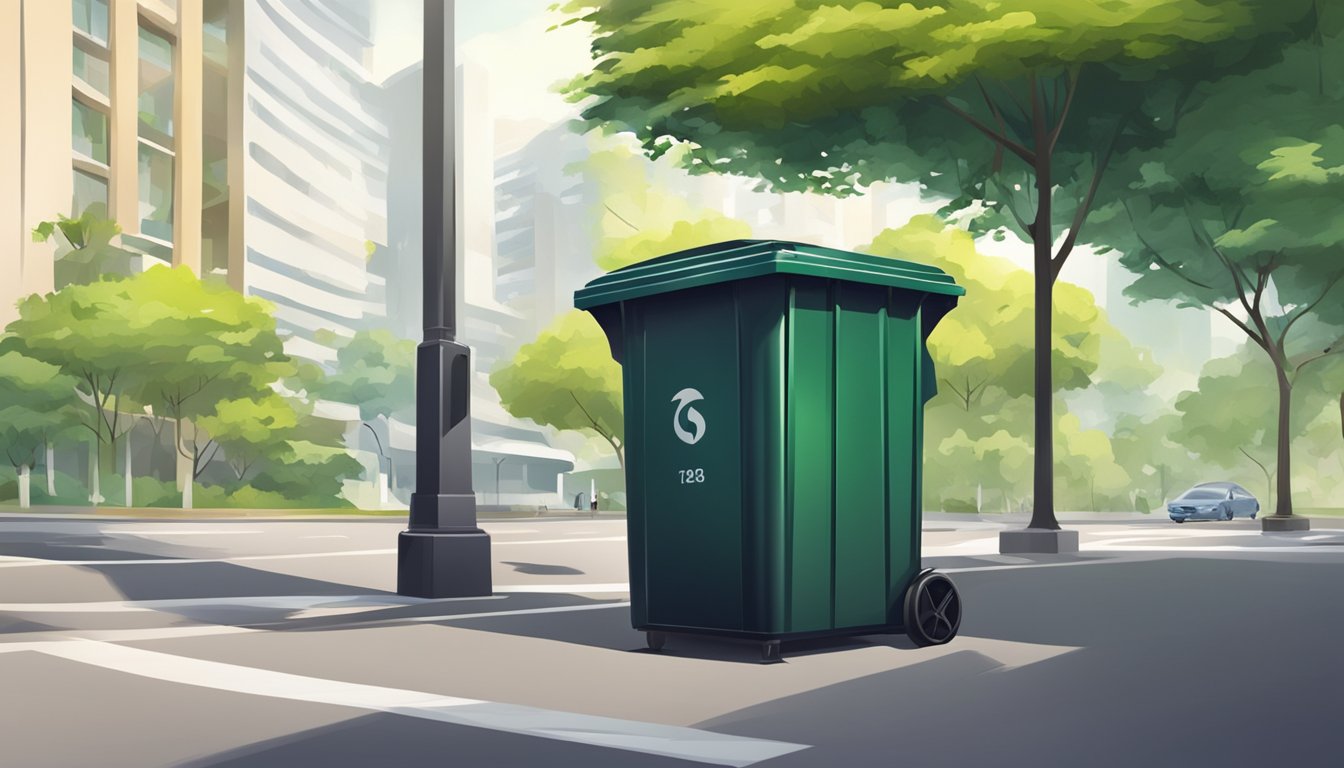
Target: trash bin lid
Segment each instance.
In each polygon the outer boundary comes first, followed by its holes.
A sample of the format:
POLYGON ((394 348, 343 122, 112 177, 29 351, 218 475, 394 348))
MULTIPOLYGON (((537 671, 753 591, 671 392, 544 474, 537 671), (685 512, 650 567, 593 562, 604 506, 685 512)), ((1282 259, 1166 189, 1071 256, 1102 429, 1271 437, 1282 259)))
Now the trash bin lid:
POLYGON ((929 265, 794 242, 775 240, 733 240, 678 252, 619 269, 592 281, 575 293, 575 307, 581 309, 674 291, 772 274, 795 274, 879 285, 950 296, 961 296, 966 292, 945 271, 929 265))

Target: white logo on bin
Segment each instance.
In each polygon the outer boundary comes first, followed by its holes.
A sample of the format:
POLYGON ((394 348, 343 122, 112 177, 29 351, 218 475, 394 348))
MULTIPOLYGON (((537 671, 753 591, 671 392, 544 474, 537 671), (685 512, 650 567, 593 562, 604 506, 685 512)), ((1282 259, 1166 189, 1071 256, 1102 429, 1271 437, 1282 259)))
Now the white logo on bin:
POLYGON ((704 419, 698 410, 693 407, 686 407, 691 403, 698 400, 703 400, 704 396, 697 390, 693 388, 686 388, 677 393, 671 401, 678 403, 674 416, 673 426, 676 436, 685 443, 692 445, 698 442, 704 436, 706 425, 704 419), (694 430, 689 432, 681 426, 681 416, 684 409, 686 413, 686 419, 694 430))

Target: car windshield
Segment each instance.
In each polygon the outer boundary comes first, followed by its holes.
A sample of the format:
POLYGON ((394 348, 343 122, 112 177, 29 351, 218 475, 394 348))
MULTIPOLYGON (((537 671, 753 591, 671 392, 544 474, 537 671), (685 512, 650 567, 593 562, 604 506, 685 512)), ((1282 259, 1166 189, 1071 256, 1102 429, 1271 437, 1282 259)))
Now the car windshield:
POLYGON ((1181 496, 1180 499, 1191 500, 1204 500, 1221 499, 1226 496, 1226 492, 1221 490, 1201 489, 1192 489, 1181 496))

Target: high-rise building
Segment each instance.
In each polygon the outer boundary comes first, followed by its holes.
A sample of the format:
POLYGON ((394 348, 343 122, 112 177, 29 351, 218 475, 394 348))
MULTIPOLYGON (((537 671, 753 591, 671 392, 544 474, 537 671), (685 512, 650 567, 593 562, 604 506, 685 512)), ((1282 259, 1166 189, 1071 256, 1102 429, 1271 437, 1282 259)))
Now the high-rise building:
MULTIPOLYGON (((457 114, 457 240, 456 247, 457 339, 471 348, 473 371, 471 389, 473 486, 480 504, 552 505, 560 503, 560 475, 575 468, 573 455, 551 446, 542 428, 508 414, 489 382, 489 373, 508 362, 517 347, 533 338, 534 316, 500 300, 497 279, 495 124, 491 111, 487 72, 470 61, 458 65, 456 78, 457 114)), ((423 71, 418 63, 384 81, 385 114, 390 131, 389 165, 395 183, 389 191, 388 249, 375 254, 372 268, 387 279, 393 293, 388 304, 388 324, 404 337, 422 338, 422 230, 424 218, 421 195, 423 166, 422 113, 423 71)), ((393 456, 403 480, 413 477, 414 426, 392 422, 389 426, 393 456)))
POLYGON ((210 95, 205 160, 208 195, 204 226, 203 267, 207 274, 223 276, 235 288, 275 303, 277 325, 291 354, 323 362, 334 362, 334 351, 314 337, 325 329, 346 337, 381 320, 386 308, 385 281, 368 268, 376 248, 386 245, 388 130, 379 116, 381 93, 368 74, 371 6, 368 0, 328 0, 319 3, 290 0, 206 0, 206 89, 210 95))
POLYGON ((320 328, 348 336, 385 314, 384 281, 367 267, 374 250, 386 243, 387 129, 377 116, 379 89, 368 80, 371 2, 364 0, 19 0, 0 6, 0 95, 18 108, 0 116, 0 231, 0 269, 19 278, 0 283, 0 325, 15 317, 14 303, 24 295, 52 290, 63 282, 57 242, 35 243, 29 233, 41 222, 92 211, 121 225, 120 246, 136 255, 131 264, 99 264, 102 271, 138 270, 157 263, 180 264, 275 303, 277 323, 290 353, 328 363, 335 353, 313 337, 320 328))
POLYGON ((26 295, 58 288, 57 242, 35 243, 29 233, 41 222, 89 211, 120 223, 122 247, 137 254, 133 264, 107 265, 114 270, 141 269, 156 262, 200 267, 202 195, 202 4, 173 0, 16 0, 0 5, 0 96, 8 106, 0 120, 0 241, 0 272, 19 279, 0 281, 0 325, 16 317, 15 302, 26 295))

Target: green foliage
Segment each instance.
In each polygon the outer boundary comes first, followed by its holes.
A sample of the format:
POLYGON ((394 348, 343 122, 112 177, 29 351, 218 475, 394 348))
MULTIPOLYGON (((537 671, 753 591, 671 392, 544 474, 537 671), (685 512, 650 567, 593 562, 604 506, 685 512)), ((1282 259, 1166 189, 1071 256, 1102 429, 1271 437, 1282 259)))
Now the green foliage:
MULTIPOLYGON (((942 320, 929 338, 929 348, 940 378, 940 393, 934 404, 955 397, 966 411, 974 408, 986 387, 999 387, 1011 397, 1029 396, 1033 391, 1034 363, 1033 325, 1034 305, 1033 276, 1005 259, 978 253, 970 233, 946 225, 935 216, 917 216, 901 228, 884 230, 865 250, 873 254, 922 262, 942 268, 967 290, 967 298, 942 320)), ((1130 388, 1147 387, 1159 373, 1147 350, 1136 349, 1108 321, 1088 290, 1064 282, 1055 286, 1054 316, 1053 375, 1056 390, 1080 389, 1095 384, 1105 349, 1106 366, 1130 388)))
POLYGON ((290 440, 276 459, 258 472, 250 485, 256 490, 273 493, 296 502, 302 500, 312 503, 303 506, 345 506, 340 499, 343 478, 359 477, 363 471, 363 466, 342 447, 302 440, 290 440))
POLYGON ((417 346, 415 342, 399 338, 384 330, 359 330, 352 338, 344 339, 328 331, 319 332, 317 341, 336 347, 338 367, 334 373, 313 381, 317 388, 312 393, 320 398, 359 406, 362 420, 371 421, 379 416, 413 418, 415 410, 415 367, 417 346))
POLYGON ((277 459, 288 450, 287 441, 298 438, 301 415, 298 402, 269 391, 262 396, 220 400, 214 405, 213 412, 198 418, 197 425, 224 450, 225 457, 237 480, 243 481, 260 460, 277 459))
POLYGON ((645 160, 621 144, 606 142, 588 156, 574 171, 582 173, 586 181, 596 184, 605 203, 597 213, 596 229, 598 246, 594 261, 603 269, 610 271, 670 253, 723 241, 751 237, 750 227, 743 222, 726 217, 714 210, 693 208, 682 196, 667 193, 649 178, 651 167, 645 160))
POLYGON ((611 357, 607 339, 595 320, 585 312, 575 310, 558 318, 531 343, 523 345, 509 364, 491 375, 490 382, 498 393, 504 408, 516 417, 529 419, 562 430, 592 431, 608 441, 624 466, 624 430, 621 368, 611 357))
MULTIPOLYGON (((1276 514, 1292 513, 1292 444, 1308 423, 1291 414, 1299 382, 1344 350, 1344 218, 1338 214, 1344 204, 1344 42, 1338 20, 1317 24, 1313 38, 1288 46, 1272 65, 1196 87, 1179 122, 1162 143, 1125 152, 1110 180, 1116 202, 1099 212, 1094 236, 1102 243, 1121 251, 1120 262, 1137 276, 1127 293, 1138 300, 1162 300, 1223 314, 1260 350, 1270 368, 1254 377, 1212 366, 1200 381, 1200 397, 1191 396, 1185 407, 1193 438, 1221 463, 1230 464, 1225 445, 1235 445, 1268 476, 1279 469, 1276 514), (1264 406, 1254 414, 1270 421, 1252 430, 1246 412, 1226 416, 1228 424, 1216 424, 1216 417, 1226 413, 1225 400, 1202 415, 1203 394, 1250 398, 1255 387, 1264 406)), ((1320 411, 1308 408, 1308 420, 1320 411)))
POLYGON ((56 285, 63 286, 72 283, 88 283, 105 273, 127 274, 138 256, 133 252, 113 244, 112 240, 120 235, 122 230, 118 223, 106 217, 106 207, 100 203, 90 204, 76 219, 59 214, 57 220, 40 222, 32 231, 33 242, 48 242, 58 231, 61 237, 54 267, 56 285))
MULTIPOLYGON (((1036 273, 1050 276, 1033 285, 1038 308, 1052 305, 1052 285, 1078 239, 1108 161, 1117 146, 1159 142, 1162 131, 1151 129, 1157 114, 1180 110, 1192 83, 1263 63, 1287 40, 1303 33, 1301 22, 1315 8, 1311 0, 1081 0, 1065 3, 1054 0, 949 0, 936 4, 887 7, 871 2, 820 4, 783 0, 754 3, 687 3, 681 0, 573 0, 565 10, 594 25, 594 67, 567 86, 589 127, 634 134, 652 158, 680 148, 682 164, 694 173, 728 173, 757 178, 769 189, 849 195, 879 181, 918 182, 928 193, 952 199, 945 210, 966 213, 978 232, 1006 226, 1034 244, 1036 273), (1055 220, 1071 221, 1057 251, 1055 220)), ((1052 355, 1042 355, 1034 396, 1041 404, 1033 427, 1037 436, 1051 432, 1052 355)), ((1036 488, 1034 525, 1054 526, 1050 487, 1036 488)), ((1043 476, 1052 470, 1049 449, 1034 451, 1043 476)), ((1041 322, 1039 347, 1051 340, 1041 322)))
POLYGON ((27 356, 16 350, 14 337, 0 338, 0 451, 12 466, 34 466, 39 451, 49 442, 68 438, 78 423, 74 407, 75 379, 61 373, 58 367, 27 356))
POLYGON ((989 162, 995 149, 977 128, 954 112, 989 101, 980 123, 1029 142, 1032 127, 1020 108, 1028 103, 1028 81, 1045 75, 1042 97, 1059 117, 1070 76, 1083 86, 1074 103, 1076 129, 1059 134, 1060 150, 1096 149, 1095 121, 1128 111, 1145 97, 1168 94, 1152 80, 1219 71, 1277 44, 1310 9, 1309 0, 1076 0, 1016 0, 996 3, 951 0, 922 7, 906 3, 887 8, 872 2, 820 4, 783 0, 743 3, 666 0, 574 0, 564 10, 595 25, 593 70, 574 79, 566 89, 574 100, 591 97, 583 113, 590 126, 634 133, 652 157, 683 143, 689 149, 683 161, 692 172, 725 172, 758 178, 771 188, 849 194, 881 180, 929 181, 929 171, 951 176, 989 162))

